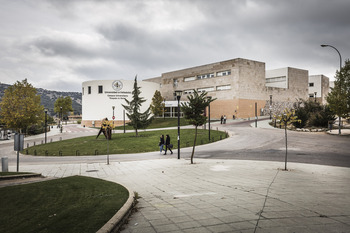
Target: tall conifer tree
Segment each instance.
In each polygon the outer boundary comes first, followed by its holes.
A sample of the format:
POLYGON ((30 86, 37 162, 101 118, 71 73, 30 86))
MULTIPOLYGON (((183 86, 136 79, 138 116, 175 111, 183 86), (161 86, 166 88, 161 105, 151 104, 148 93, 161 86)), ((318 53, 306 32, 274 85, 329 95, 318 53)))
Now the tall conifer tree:
POLYGON ((126 114, 128 117, 130 121, 128 125, 132 126, 135 130, 136 136, 138 136, 138 129, 146 128, 152 121, 154 117, 150 117, 151 113, 150 111, 150 107, 148 107, 146 111, 142 113, 143 112, 140 112, 141 105, 146 101, 143 97, 140 97, 141 92, 140 89, 137 84, 137 75, 135 78, 133 91, 132 92, 132 100, 130 101, 126 99, 125 100, 127 104, 126 105, 122 105, 127 112, 126 114))

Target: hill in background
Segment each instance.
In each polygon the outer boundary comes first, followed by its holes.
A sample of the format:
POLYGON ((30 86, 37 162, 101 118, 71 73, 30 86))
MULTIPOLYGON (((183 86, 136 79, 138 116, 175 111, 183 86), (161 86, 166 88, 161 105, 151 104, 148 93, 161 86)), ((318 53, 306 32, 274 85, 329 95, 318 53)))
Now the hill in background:
MULTIPOLYGON (((82 94, 79 92, 63 92, 47 90, 42 88, 37 88, 38 95, 42 96, 41 97, 41 105, 42 105, 49 110, 48 111, 49 115, 54 116, 55 114, 53 108, 54 110, 54 104, 56 100, 60 97, 64 97, 68 96, 71 97, 72 101, 72 106, 74 110, 74 114, 79 116, 82 112, 82 94)), ((12 85, 0 83, 0 101, 6 89, 12 85)))

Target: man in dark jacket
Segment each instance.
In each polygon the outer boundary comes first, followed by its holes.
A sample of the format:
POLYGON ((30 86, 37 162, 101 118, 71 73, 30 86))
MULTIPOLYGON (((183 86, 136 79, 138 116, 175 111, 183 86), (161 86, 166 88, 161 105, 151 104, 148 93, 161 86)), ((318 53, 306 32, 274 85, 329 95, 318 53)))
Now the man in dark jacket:
POLYGON ((171 154, 173 154, 172 149, 171 151, 170 136, 168 135, 166 135, 165 145, 166 147, 164 156, 165 155, 166 155, 168 148, 170 150, 171 154))

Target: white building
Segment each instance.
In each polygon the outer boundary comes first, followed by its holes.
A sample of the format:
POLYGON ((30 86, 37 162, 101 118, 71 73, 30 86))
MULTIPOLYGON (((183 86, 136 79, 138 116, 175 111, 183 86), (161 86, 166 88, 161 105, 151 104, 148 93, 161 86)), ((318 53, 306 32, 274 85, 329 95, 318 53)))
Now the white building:
MULTIPOLYGON (((100 127, 102 118, 103 119, 107 117, 110 121, 115 117, 114 121, 115 125, 121 125, 124 120, 124 109, 121 104, 126 104, 125 99, 132 101, 132 93, 134 84, 134 80, 95 80, 93 81, 87 81, 82 83, 82 125, 89 127, 93 126, 100 127)), ((140 88, 141 94, 139 95, 146 100, 141 107, 142 112, 146 110, 150 106, 154 93, 160 87, 156 83, 144 81, 138 81, 137 83, 140 88)), ((126 114, 125 115, 125 120, 128 121, 126 114)))
POLYGON ((313 98, 315 99, 322 104, 326 104, 326 96, 328 95, 330 86, 329 78, 323 75, 310 75, 309 78, 309 85, 308 83, 309 91, 309 98, 313 98))

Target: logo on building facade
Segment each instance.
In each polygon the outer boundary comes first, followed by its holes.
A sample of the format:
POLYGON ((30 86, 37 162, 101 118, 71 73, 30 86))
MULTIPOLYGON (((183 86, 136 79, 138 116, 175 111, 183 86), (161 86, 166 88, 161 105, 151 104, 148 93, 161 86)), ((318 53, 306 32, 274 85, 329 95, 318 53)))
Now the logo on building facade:
POLYGON ((112 83, 112 88, 116 91, 120 91, 123 87, 123 83, 121 81, 117 80, 112 83))

